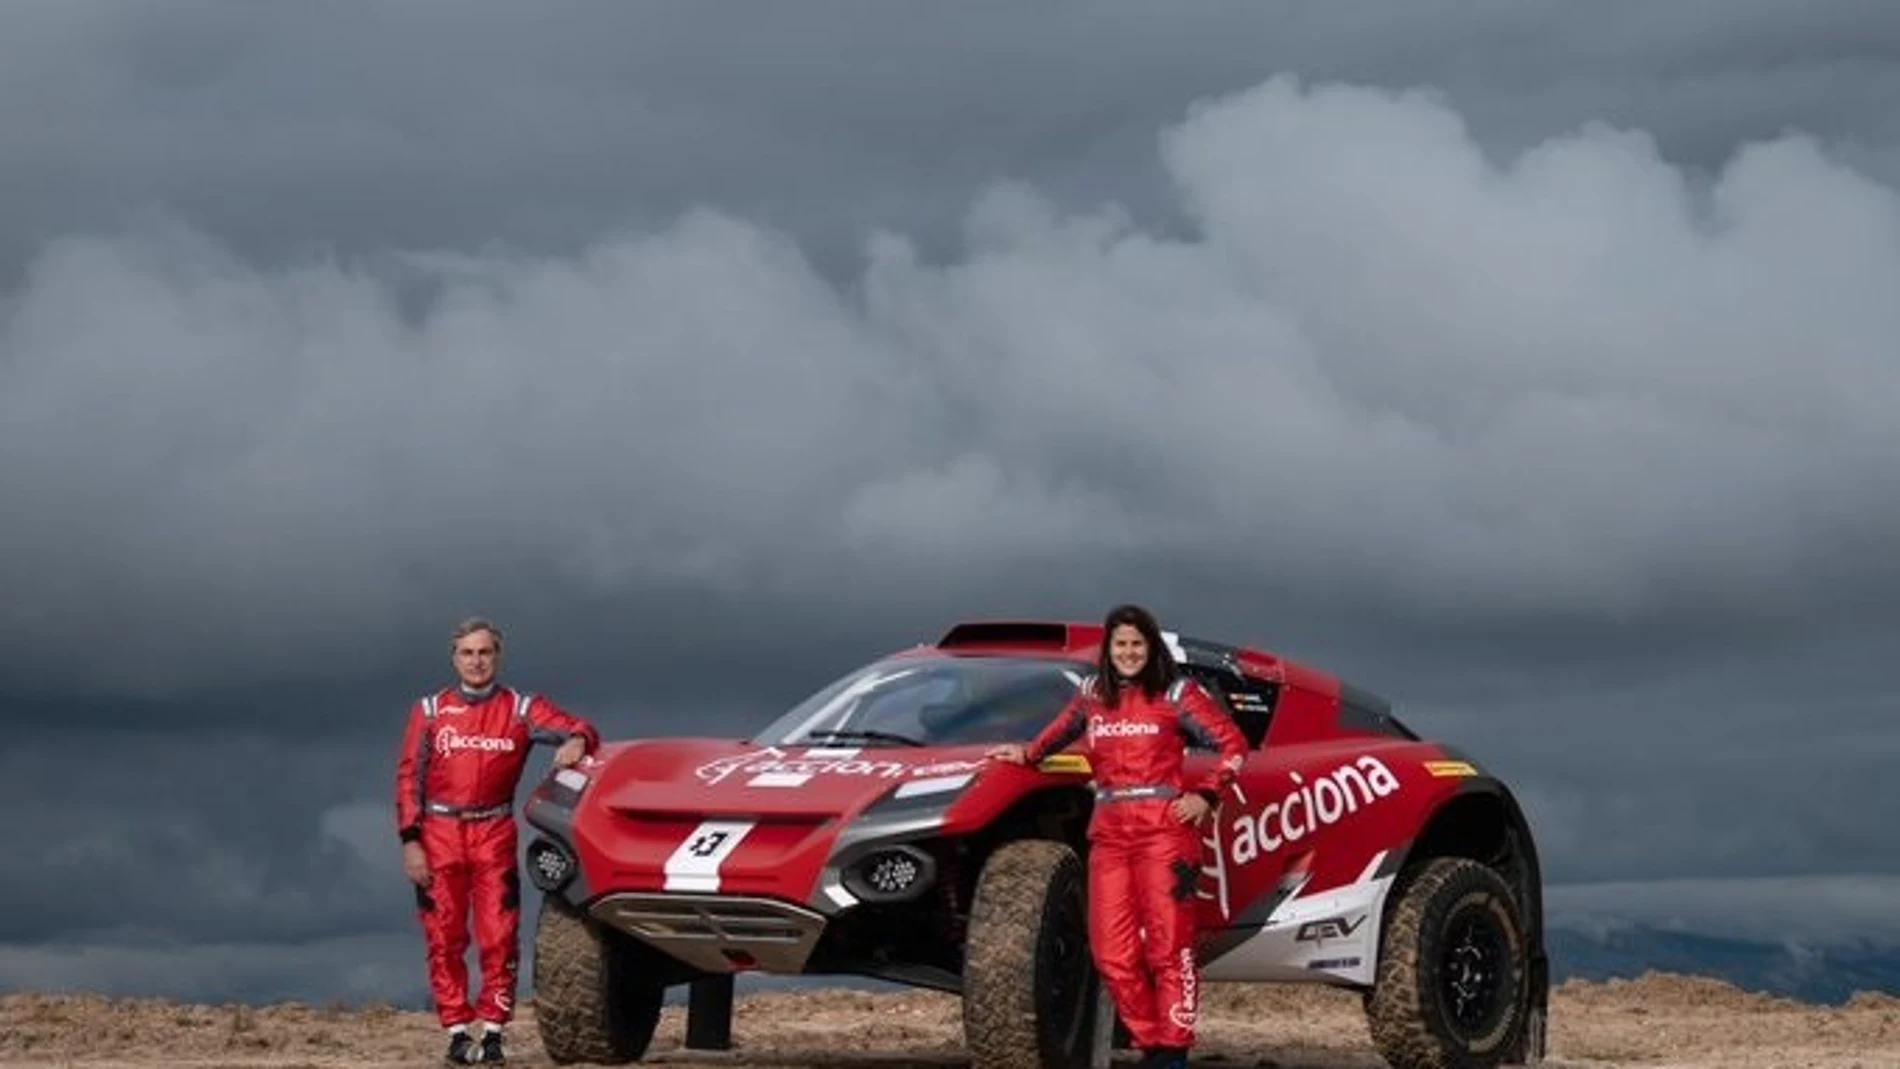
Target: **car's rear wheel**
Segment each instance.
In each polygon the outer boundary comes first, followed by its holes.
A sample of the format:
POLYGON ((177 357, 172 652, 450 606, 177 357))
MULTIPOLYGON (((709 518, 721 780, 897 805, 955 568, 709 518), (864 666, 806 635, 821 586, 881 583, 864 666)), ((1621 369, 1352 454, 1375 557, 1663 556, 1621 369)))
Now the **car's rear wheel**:
POLYGON ((625 1064, 641 1058, 650 1043, 661 1015, 664 986, 638 974, 634 960, 617 936, 588 919, 555 895, 543 896, 537 927, 534 969, 534 1007, 537 1030, 545 1052, 553 1063, 625 1064))
POLYGON ((1516 1048, 1526 1022, 1526 941, 1521 914, 1511 888, 1496 871, 1466 858, 1434 858, 1421 865, 1406 884, 1385 925, 1377 979, 1366 1006, 1371 1034, 1382 1056, 1396 1069, 1491 1069, 1516 1048))
POLYGON ((1090 1061, 1099 984, 1087 943, 1085 869, 1080 856, 1065 843, 1026 839, 1004 845, 990 855, 979 876, 970 915, 964 961, 963 1024, 973 1069, 1083 1069, 1090 1061))

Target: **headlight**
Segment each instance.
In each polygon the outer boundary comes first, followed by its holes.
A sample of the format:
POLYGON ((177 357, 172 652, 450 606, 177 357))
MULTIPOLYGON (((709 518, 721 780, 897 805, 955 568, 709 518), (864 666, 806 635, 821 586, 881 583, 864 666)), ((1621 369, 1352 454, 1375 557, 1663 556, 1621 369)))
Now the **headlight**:
POLYGON ((528 802, 528 813, 532 823, 537 810, 545 808, 561 811, 576 809, 585 790, 590 782, 590 777, 585 773, 573 768, 562 768, 554 770, 535 787, 528 802))
POLYGON ((530 879, 538 889, 546 893, 557 891, 572 878, 577 868, 577 863, 571 854, 562 846, 549 838, 537 838, 527 848, 527 866, 530 879))
POLYGON ((844 886, 861 900, 872 902, 894 902, 914 898, 930 886, 935 877, 935 861, 930 855, 913 846, 899 844, 872 849, 846 867, 842 875, 844 886))
POLYGON ((581 794, 590 782, 588 775, 573 768, 562 768, 554 771, 546 783, 546 793, 551 800, 566 807, 577 806, 581 794))

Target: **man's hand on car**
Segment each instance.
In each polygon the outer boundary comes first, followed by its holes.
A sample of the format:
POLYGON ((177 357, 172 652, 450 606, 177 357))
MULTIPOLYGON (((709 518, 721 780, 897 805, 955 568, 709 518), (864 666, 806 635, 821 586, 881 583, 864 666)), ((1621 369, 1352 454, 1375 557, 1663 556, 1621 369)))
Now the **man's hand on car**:
POLYGON ((585 754, 585 740, 577 736, 568 739, 557 750, 553 757, 553 764, 557 767, 566 767, 571 766, 580 760, 585 754))
POLYGON ((1026 763, 1024 746, 1016 743, 1007 743, 992 748, 985 753, 987 758, 1013 764, 1022 765, 1026 763))

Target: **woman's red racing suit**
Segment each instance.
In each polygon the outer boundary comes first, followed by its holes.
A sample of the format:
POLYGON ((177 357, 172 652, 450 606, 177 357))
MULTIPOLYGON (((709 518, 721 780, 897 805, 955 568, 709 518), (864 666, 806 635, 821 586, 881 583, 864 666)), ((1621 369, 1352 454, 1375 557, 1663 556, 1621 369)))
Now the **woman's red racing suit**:
POLYGON ((1203 832, 1169 812, 1173 800, 1185 792, 1203 793, 1211 804, 1234 782, 1248 748, 1244 735, 1199 684, 1181 677, 1159 697, 1150 699, 1138 685, 1123 683, 1116 709, 1103 705, 1095 676, 1089 676, 1068 706, 1025 749, 1026 762, 1034 763, 1084 737, 1097 797, 1090 826, 1088 929, 1092 953, 1135 1047, 1145 1050, 1190 1048, 1194 1041, 1200 971, 1195 957, 1197 888, 1202 871, 1203 832), (1189 781, 1183 773, 1184 748, 1189 740, 1216 747, 1222 756, 1206 774, 1189 781))

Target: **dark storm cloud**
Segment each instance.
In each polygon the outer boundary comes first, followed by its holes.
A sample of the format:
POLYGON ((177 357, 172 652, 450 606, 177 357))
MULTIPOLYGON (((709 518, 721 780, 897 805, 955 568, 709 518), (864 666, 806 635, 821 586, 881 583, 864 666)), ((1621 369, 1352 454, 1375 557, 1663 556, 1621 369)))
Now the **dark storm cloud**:
POLYGON ((385 273, 344 263, 261 269, 185 232, 60 242, 37 261, 0 329, 2 489, 18 508, 0 538, 9 590, 0 618, 21 687, 82 679, 123 694, 377 669, 464 606, 608 629, 561 644, 598 656, 633 657, 723 633, 722 611, 760 610, 734 641, 760 644, 813 618, 892 620, 892 603, 965 611, 993 602, 1070 604, 1128 566, 1160 585, 1219 582, 1282 606, 1329 604, 1440 633, 1662 627, 1726 618, 1773 634, 1876 615, 1895 588, 1895 430, 1882 399, 1900 392, 1890 341, 1900 333, 1900 197, 1796 137, 1748 147, 1699 190, 1637 134, 1598 130, 1557 137, 1501 167, 1488 164, 1453 112, 1425 97, 1279 81, 1202 106, 1162 135, 1160 155, 1194 235, 1169 240, 1107 214, 1067 214, 1021 186, 996 188, 973 205, 956 262, 923 261, 900 233, 875 236, 861 277, 834 287, 782 235, 735 217, 699 211, 660 231, 609 235, 574 257, 411 258, 401 268, 435 287, 420 314, 405 314, 385 273), (137 629, 138 647, 100 658, 94 643, 107 627, 137 629))
POLYGON ((308 940, 379 932, 414 903, 402 883, 390 805, 394 751, 389 743, 344 745, 310 734, 299 737, 277 728, 277 737, 194 738, 128 730, 108 739, 79 736, 11 744, 0 759, 10 794, 41 816, 8 822, 0 832, 0 849, 13 860, 0 875, 0 900, 10 904, 0 925, 0 942, 170 939, 198 943, 308 940))
POLYGON ((1892 871, 1879 813, 1892 811, 1896 559, 1900 293, 1900 47, 1890 4, 1551 5, 1205 7, 1045 6, 686 6, 300 8, 8 6, 0 35, 0 703, 15 739, 0 760, 14 821, 0 847, 42 863, 0 876, 0 985, 119 979, 193 992, 269 991, 273 961, 304 991, 414 991, 413 940, 387 809, 402 703, 444 676, 444 629, 464 612, 492 612, 510 628, 510 672, 622 735, 683 729, 741 734, 850 665, 973 614, 1099 615, 1108 600, 1143 599, 1178 626, 1307 655, 1395 698, 1414 724, 1458 741, 1519 783, 1557 881, 1630 880, 1570 894, 1576 909, 1621 908, 1654 879, 1892 871), (160 967, 172 939, 231 949, 236 971, 160 967))
POLYGON ((1671 158, 1714 169, 1738 142, 1800 128, 1841 142, 1891 173, 1898 120, 1885 102, 1900 97, 1900 16, 1882 2, 1550 3, 1167 4, 806 3, 786 5, 439 3, 261 8, 180 1, 158 10, 77 3, 8 5, 0 46, 1 265, 17 271, 41 241, 171 211, 252 253, 277 258, 330 249, 523 247, 572 251, 612 224, 651 227, 696 204, 713 204, 793 232, 823 265, 845 273, 864 229, 894 225, 938 250, 948 246, 973 188, 1000 177, 1027 178, 1070 204, 1120 203, 1161 226, 1176 209, 1153 157, 1153 133, 1196 97, 1245 88, 1280 72, 1399 88, 1429 84, 1453 98, 1486 144, 1509 151, 1598 118, 1654 131, 1671 158))
MULTIPOLYGON (((1793 877, 1819 872, 1898 875, 1887 831, 1868 815, 1900 807, 1900 785, 1887 773, 1900 749, 1900 730, 1891 717, 1900 692, 1886 668, 1895 645, 1890 630, 1878 639, 1823 650, 1792 643, 1771 652, 1692 659, 1673 671, 1627 676, 1612 670, 1581 679, 1531 665, 1520 670, 1528 684, 1512 695, 1492 679, 1477 679, 1477 697, 1460 696, 1450 682, 1426 701, 1410 703, 1408 721, 1458 743, 1513 781, 1537 830, 1550 878, 1559 882, 1663 880, 1685 875, 1728 878, 1793 877)), ((1446 665, 1447 677, 1461 667, 1473 676, 1503 674, 1460 659, 1446 665)))

